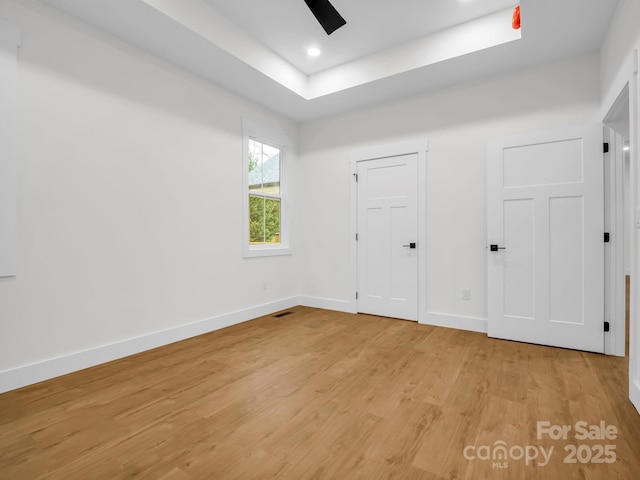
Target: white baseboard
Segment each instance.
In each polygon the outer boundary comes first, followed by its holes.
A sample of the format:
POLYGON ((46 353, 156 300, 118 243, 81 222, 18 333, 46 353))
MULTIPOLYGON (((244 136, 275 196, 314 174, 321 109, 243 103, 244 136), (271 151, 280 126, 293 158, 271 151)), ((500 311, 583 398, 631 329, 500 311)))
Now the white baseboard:
POLYGON ((487 333, 488 329, 488 324, 487 319, 452 315, 446 314, 426 312, 420 319, 420 323, 423 324, 456 329, 483 333, 487 333))
POLYGON ((87 350, 0 372, 0 393, 6 392, 80 370, 155 348, 224 328, 295 306, 299 304, 297 296, 286 299, 269 303, 195 322, 166 330, 160 331, 87 350))
MULTIPOLYGON (((0 372, 0 393, 16 389, 138 353, 234 325, 298 305, 328 310, 350 313, 357 313, 357 302, 308 296, 303 295, 269 303, 195 322, 166 330, 153 333, 43 361, 0 372)), ((420 323, 436 326, 487 333, 487 319, 435 313, 427 313, 420 319, 420 323)), ((636 407, 640 406, 640 387, 637 393, 636 407)))
POLYGON ((343 300, 339 300, 308 296, 299 296, 299 305, 309 307, 342 312, 349 313, 357 313, 355 302, 351 302, 343 300))
POLYGON ((640 380, 636 380, 631 382, 629 388, 630 392, 630 399, 632 403, 640 415, 640 380))

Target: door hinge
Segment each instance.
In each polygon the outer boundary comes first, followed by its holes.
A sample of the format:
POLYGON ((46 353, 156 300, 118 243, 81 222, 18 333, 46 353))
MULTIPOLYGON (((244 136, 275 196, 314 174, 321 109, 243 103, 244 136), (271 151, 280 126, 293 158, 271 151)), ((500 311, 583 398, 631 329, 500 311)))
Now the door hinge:
POLYGON ((353 176, 356 182, 358 182, 358 174, 356 173, 354 173, 353 176))
POLYGON ((609 232, 605 232, 604 235, 604 241, 605 243, 609 243, 610 241, 610 234, 609 232))
POLYGON ((356 233, 355 236, 355 240, 358 241, 359 237, 358 238, 358 233, 356 233))
POLYGON ((603 145, 603 152, 605 153, 609 153, 609 143, 607 142, 606 141, 603 145))
POLYGON ((356 301, 358 298, 358 292, 356 292, 355 295, 356 301))
POLYGON ((606 321, 604 323, 604 332, 610 332, 610 323, 606 321))

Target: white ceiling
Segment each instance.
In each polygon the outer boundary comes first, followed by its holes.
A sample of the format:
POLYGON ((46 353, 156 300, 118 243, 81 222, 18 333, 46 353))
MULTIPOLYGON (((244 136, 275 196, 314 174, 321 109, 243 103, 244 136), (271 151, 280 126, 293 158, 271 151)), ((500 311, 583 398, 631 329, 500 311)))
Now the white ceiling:
POLYGON ((303 0, 272 0, 268 1, 244 0, 202 0, 249 33, 273 51, 308 75, 336 66, 390 47, 399 45, 505 9, 513 9, 519 0, 330 0, 346 21, 347 25, 337 30, 331 36, 327 35, 313 16, 303 0), (309 46, 318 46, 324 53, 320 57, 311 59, 305 54, 309 46))
POLYGON ((521 0, 523 28, 519 31, 511 30, 510 19, 516 0, 331 0, 348 24, 327 36, 302 0, 105 0, 43 0, 50 4, 234 92, 264 105, 296 121, 306 121, 455 84, 592 52, 599 49, 618 0, 521 0), (308 46, 319 46, 322 55, 312 60, 305 55, 308 46))

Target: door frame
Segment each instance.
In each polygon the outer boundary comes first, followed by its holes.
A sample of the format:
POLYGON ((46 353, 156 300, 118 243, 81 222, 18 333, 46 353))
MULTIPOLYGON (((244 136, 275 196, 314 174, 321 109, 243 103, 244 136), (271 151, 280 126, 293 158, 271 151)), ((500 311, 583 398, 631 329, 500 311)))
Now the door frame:
POLYGON ((426 270, 427 248, 426 233, 427 229, 426 208, 426 190, 428 141, 422 137, 394 142, 387 142, 371 145, 354 150, 350 153, 349 174, 351 187, 350 192, 350 271, 351 313, 358 313, 358 302, 356 295, 358 288, 358 244, 356 238, 357 230, 358 206, 357 195, 358 191, 357 176, 357 168, 359 162, 412 154, 417 154, 418 172, 418 203, 417 207, 418 221, 418 247, 417 251, 418 259, 418 323, 424 323, 426 311, 426 270))
POLYGON ((628 219, 630 227, 630 268, 631 272, 630 287, 630 321, 629 344, 629 396, 636 409, 640 412, 640 370, 638 358, 640 354, 640 319, 638 315, 638 297, 639 277, 640 273, 638 259, 638 232, 640 217, 640 209, 638 205, 638 189, 639 181, 638 177, 639 167, 638 163, 639 145, 638 130, 639 126, 638 113, 638 50, 634 49, 623 64, 616 76, 608 92, 604 93, 599 118, 604 124, 609 113, 616 105, 621 94, 628 88, 630 142, 630 164, 629 199, 631 206, 628 219))
MULTIPOLYGON (((637 350, 638 326, 638 276, 640 272, 638 268, 638 226, 636 220, 636 209, 638 209, 638 113, 637 109, 638 95, 637 79, 638 75, 638 53, 635 49, 625 62, 609 91, 603 97, 599 118, 604 125, 608 124, 607 120, 612 112, 620 106, 620 100, 628 89, 629 125, 629 164, 630 168, 629 177, 629 216, 627 220, 629 224, 629 262, 631 273, 629 316, 630 331, 629 340, 629 371, 630 387, 634 380, 638 380, 640 373, 637 369, 638 358, 640 354, 637 350)), ((605 354, 610 355, 625 356, 625 326, 623 317, 621 326, 612 324, 613 330, 612 335, 605 339, 605 354)), ((625 283, 614 282, 612 298, 623 298, 624 292, 619 290, 626 288, 625 283)), ((621 230, 624 226, 616 224, 611 226, 617 231, 621 230)), ((640 396, 636 401, 636 407, 640 409, 640 396)), ((615 209, 624 208, 624 205, 615 205, 615 209)), ((612 220, 620 217, 616 214, 612 220)), ((631 387, 629 392, 634 393, 631 387)))
MULTIPOLYGON (((605 218, 604 231, 611 234, 611 241, 605 244, 605 321, 610 322, 610 332, 605 332, 604 353, 613 356, 626 356, 625 341, 626 328, 625 321, 625 293, 626 286, 624 261, 625 261, 624 241, 625 223, 624 214, 625 210, 624 187, 624 154, 620 145, 615 145, 614 139, 610 138, 608 132, 603 130, 603 141, 609 144, 609 164, 605 163, 604 180, 604 208, 605 218)), ((604 127, 610 128, 605 120, 604 127)))

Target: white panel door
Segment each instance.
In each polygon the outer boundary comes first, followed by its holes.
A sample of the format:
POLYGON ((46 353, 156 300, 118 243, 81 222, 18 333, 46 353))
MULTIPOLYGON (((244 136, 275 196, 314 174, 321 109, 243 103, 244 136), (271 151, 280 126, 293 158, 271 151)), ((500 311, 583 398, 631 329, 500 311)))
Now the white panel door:
POLYGON ((488 243, 488 334, 492 337, 602 353, 604 342, 604 247, 602 126, 569 128, 494 140, 488 144, 488 206, 487 221, 488 243))
POLYGON ((358 162, 358 308, 359 312, 410 320, 418 320, 418 226, 417 209, 418 187, 417 153, 386 158, 358 162))

